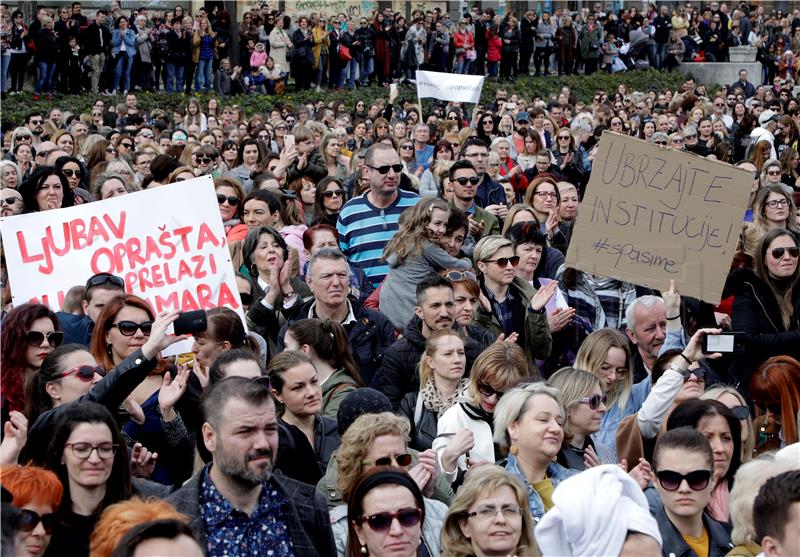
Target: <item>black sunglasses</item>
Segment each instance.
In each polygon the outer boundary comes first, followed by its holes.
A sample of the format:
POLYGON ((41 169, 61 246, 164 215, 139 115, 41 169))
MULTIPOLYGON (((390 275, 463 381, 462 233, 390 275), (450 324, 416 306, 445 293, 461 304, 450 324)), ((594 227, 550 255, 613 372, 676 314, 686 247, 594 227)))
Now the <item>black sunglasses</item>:
POLYGON ((387 174, 392 169, 397 175, 402 171, 404 167, 401 163, 396 163, 398 164, 377 166, 366 165, 375 170, 380 174, 383 175, 387 174))
POLYGON ((327 191, 323 192, 323 196, 326 198, 331 198, 335 196, 342 197, 344 193, 343 190, 335 190, 331 191, 327 191))
POLYGON ((499 266, 505 268, 510 263, 514 268, 518 265, 520 258, 519 256, 514 256, 510 257, 505 257, 493 259, 482 260, 487 263, 495 263, 499 266))
POLYGON ((463 186, 464 186, 468 183, 472 184, 473 185, 477 185, 480 181, 480 179, 476 176, 475 176, 467 178, 468 177, 462 177, 453 179, 453 182, 454 181, 463 186))
POLYGON ((197 157, 196 160, 198 164, 207 164, 211 163, 214 159, 210 157, 197 157))
POLYGON ((41 522, 46 534, 51 534, 54 528, 58 524, 59 518, 58 513, 51 513, 40 515, 34 511, 26 509, 21 509, 19 518, 17 524, 18 529, 25 533, 31 533, 41 522))
POLYGON ((116 287, 124 289, 126 287, 123 279, 117 276, 106 273, 100 273, 93 276, 88 279, 85 288, 88 292, 89 288, 101 286, 107 283, 110 283, 116 287))
POLYGON ((62 169, 62 173, 67 177, 69 178, 74 177, 81 178, 83 174, 82 175, 82 171, 78 170, 66 169, 62 169))
POLYGON ((53 348, 60 346, 64 339, 64 333, 61 331, 51 331, 46 334, 39 331, 29 331, 26 336, 26 342, 29 347, 39 347, 46 338, 49 345, 53 348))
POLYGON ((742 420, 747 420, 750 416, 750 412, 747 406, 740 405, 732 408, 731 407, 731 411, 737 419, 742 420))
POLYGON ((125 320, 110 325, 113 328, 117 328, 123 336, 133 336, 137 330, 141 330, 144 336, 150 336, 152 329, 153 321, 149 320, 141 323, 137 323, 133 321, 125 320))
POLYGON ((362 464, 367 465, 373 464, 376 466, 391 466, 393 463, 401 467, 409 466, 412 461, 412 457, 409 453, 404 453, 399 455, 382 457, 372 461, 362 461, 362 464))
POLYGON ((411 527, 416 526, 420 522, 422 514, 420 510, 416 508, 405 508, 395 512, 383 512, 368 516, 361 516, 356 520, 361 526, 365 521, 374 532, 384 532, 389 530, 394 520, 397 519, 401 526, 406 527, 411 527))
POLYGON ((781 259, 787 251, 792 258, 798 258, 800 255, 800 247, 779 247, 771 250, 771 254, 773 258, 777 259, 781 259))
POLYGON ((488 385, 480 382, 477 386, 477 389, 480 394, 488 398, 494 395, 497 395, 498 401, 506 393, 503 391, 499 391, 488 385))
POLYGON ((4 198, 0 199, 0 203, 6 204, 9 205, 14 205, 18 202, 23 201, 19 198, 18 198, 11 196, 12 197, 4 198))
POLYGON ((684 480, 686 480, 689 488, 696 492, 704 489, 708 486, 711 476, 711 470, 696 470, 684 475, 674 471, 666 470, 661 470, 656 473, 659 482, 666 491, 677 491, 684 480))
POLYGON ((226 202, 230 205, 236 207, 239 203, 239 198, 235 196, 226 196, 221 194, 217 194, 218 204, 222 204, 226 202))

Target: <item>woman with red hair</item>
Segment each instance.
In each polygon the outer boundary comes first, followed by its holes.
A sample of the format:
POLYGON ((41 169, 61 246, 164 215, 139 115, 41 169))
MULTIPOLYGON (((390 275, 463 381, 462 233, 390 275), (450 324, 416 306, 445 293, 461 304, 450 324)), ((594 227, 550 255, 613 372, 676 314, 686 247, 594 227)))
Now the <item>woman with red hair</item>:
POLYGON ((52 530, 59 518, 55 512, 61 502, 63 494, 63 487, 57 475, 51 471, 33 466, 11 465, 0 467, 0 484, 13 495, 12 503, 21 513, 14 545, 15 549, 15 557, 41 557, 45 552, 50 542, 52 530))
POLYGON ((751 377, 749 389, 759 415, 756 420, 758 436, 756 452, 778 448, 798 442, 798 414, 800 410, 800 362, 789 356, 775 356, 765 361, 751 377), (769 431, 777 430, 774 434, 769 431))
POLYGON ((37 373, 47 355, 63 342, 64 334, 60 330, 60 325, 57 317, 46 305, 29 303, 18 306, 11 311, 3 322, 3 327, 0 354, 3 369, 0 378, 4 422, 8 411, 23 411, 26 403, 25 384, 29 378, 37 373))

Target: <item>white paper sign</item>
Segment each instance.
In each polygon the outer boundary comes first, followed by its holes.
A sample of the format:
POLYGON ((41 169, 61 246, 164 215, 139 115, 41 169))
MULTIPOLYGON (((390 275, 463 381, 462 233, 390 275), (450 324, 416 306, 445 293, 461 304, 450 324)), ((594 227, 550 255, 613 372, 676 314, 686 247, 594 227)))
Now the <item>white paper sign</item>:
POLYGON ((67 291, 75 285, 83 285, 93 274, 105 272, 124 278, 127 292, 148 300, 156 313, 163 310, 186 311, 224 306, 243 314, 225 234, 211 176, 203 176, 182 182, 79 206, 0 219, 0 226, 14 305, 36 300, 59 311, 67 291))
POLYGON ((441 100, 479 104, 485 76, 479 76, 423 71, 416 71, 417 94, 419 98, 435 98, 441 100))

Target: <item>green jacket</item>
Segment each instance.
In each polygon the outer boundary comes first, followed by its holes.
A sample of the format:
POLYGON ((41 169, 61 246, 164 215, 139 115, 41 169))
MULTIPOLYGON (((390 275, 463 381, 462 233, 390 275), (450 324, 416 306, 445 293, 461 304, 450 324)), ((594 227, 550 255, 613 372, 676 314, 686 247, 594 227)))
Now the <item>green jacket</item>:
MULTIPOLYGON (((338 465, 336 461, 337 453, 334 453, 329 460, 326 472, 322 479, 317 484, 316 489, 326 500, 328 509, 330 510, 344 503, 341 494, 338 490, 337 484, 338 478, 338 465)), ((437 477, 433 495, 431 499, 437 500, 449 506, 451 501, 455 495, 449 483, 443 474, 439 473, 437 477)), ((418 451, 409 448, 408 451, 412 456, 412 467, 418 463, 417 457, 418 451)))
POLYGON ((336 420, 339 407, 343 399, 352 391, 358 388, 355 382, 342 368, 333 372, 331 376, 326 380, 322 386, 322 394, 323 400, 322 411, 322 415, 336 420))
MULTIPOLYGON (((524 326, 524 331, 516 331, 520 336, 519 344, 525 348, 527 359, 531 364, 537 359, 545 359, 550 355, 552 347, 552 339, 549 329, 546 312, 535 312, 529 311, 530 302, 536 291, 532 286, 522 279, 515 277, 509 288, 509 290, 525 311, 524 326)), ((493 312, 487 312, 479 308, 475 321, 475 325, 480 325, 497 336, 504 332, 502 325, 497 315, 493 312)), ((481 288, 485 290, 481 276, 481 288)))

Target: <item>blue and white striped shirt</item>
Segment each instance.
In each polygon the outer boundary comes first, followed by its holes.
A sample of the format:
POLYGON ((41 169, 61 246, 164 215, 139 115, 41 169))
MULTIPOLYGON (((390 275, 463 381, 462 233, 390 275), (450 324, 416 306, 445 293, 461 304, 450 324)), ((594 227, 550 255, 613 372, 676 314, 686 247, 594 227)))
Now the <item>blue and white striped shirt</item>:
POLYGON ((361 268, 370 282, 376 287, 382 282, 388 272, 388 265, 382 259, 383 251, 389 241, 399 229, 399 219, 402 212, 418 202, 419 196, 412 192, 398 190, 398 196, 394 203, 384 209, 377 208, 368 201, 366 193, 351 199, 341 209, 337 223, 341 251, 346 255, 351 264, 361 268))

